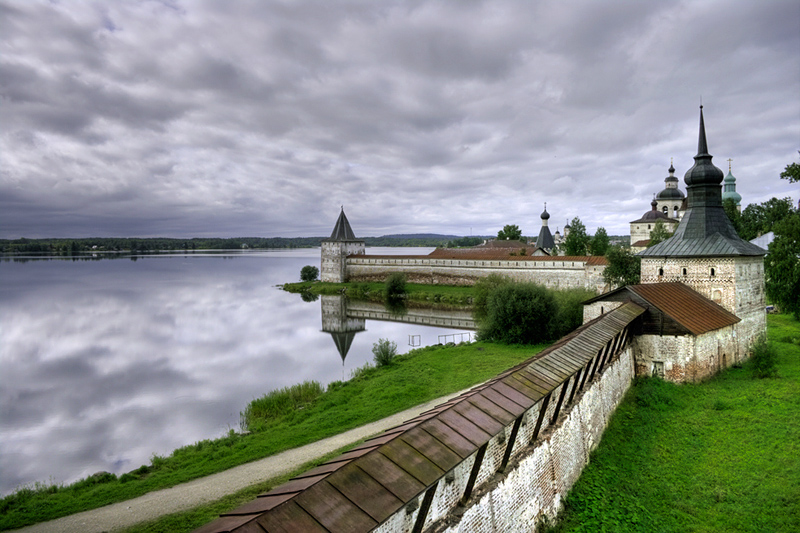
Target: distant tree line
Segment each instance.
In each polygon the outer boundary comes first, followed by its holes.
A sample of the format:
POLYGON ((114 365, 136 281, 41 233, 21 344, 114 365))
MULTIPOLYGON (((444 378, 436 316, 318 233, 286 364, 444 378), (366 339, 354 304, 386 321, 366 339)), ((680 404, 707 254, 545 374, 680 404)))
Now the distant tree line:
MULTIPOLYGON (((64 239, 0 239, 0 253, 46 253, 58 255, 70 255, 93 251, 132 252, 154 252, 172 250, 204 250, 249 249, 301 248, 318 247, 326 237, 296 237, 292 238, 278 237, 267 238, 259 237, 245 237, 241 238, 197 238, 187 239, 165 238, 86 238, 64 239)), ((457 237, 445 235, 388 235, 379 237, 367 237, 363 239, 367 246, 418 247, 429 247, 444 246, 457 237)))

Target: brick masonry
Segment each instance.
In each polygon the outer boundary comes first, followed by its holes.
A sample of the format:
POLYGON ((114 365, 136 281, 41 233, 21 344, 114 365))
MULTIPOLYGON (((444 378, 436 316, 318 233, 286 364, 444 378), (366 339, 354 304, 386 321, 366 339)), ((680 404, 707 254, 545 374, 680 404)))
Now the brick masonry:
MULTIPOLYGON (((512 453, 511 460, 503 473, 498 473, 513 424, 507 426, 503 432, 490 441, 480 469, 472 496, 465 506, 458 505, 465 488, 477 454, 470 456, 439 481, 423 530, 438 533, 532 532, 543 516, 554 519, 564 498, 589 460, 590 453, 598 444, 611 415, 629 387, 634 370, 632 350, 627 348, 588 383, 569 406, 563 407, 554 425, 548 424, 556 408, 556 400, 549 401, 539 438, 530 444, 542 402, 537 403, 525 414, 512 453)), ((373 530, 382 533, 411 531, 415 523, 424 494, 373 530)), ((552 392, 552 398, 557 398, 564 384, 552 392)))

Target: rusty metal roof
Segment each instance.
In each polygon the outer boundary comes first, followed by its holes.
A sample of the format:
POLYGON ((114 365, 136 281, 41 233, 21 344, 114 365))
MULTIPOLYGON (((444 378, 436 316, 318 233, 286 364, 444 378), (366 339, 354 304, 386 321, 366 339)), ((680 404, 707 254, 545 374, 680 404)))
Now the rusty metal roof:
POLYGON ((630 289, 654 305, 664 313, 696 335, 734 324, 740 321, 738 317, 685 284, 678 282, 661 283, 643 284, 630 286, 630 289))
POLYGON ((535 356, 475 388, 367 441, 336 458, 302 474, 196 530, 196 533, 251 532, 363 532, 370 531, 419 495, 499 433, 507 426, 586 364, 610 340, 645 311, 630 301, 618 308, 582 326, 535 356))
POLYGON ((642 284, 623 287, 588 300, 586 304, 597 301, 609 300, 611 295, 617 295, 622 292, 632 292, 695 335, 701 334, 734 324, 740 321, 738 317, 683 283, 677 282, 642 284))

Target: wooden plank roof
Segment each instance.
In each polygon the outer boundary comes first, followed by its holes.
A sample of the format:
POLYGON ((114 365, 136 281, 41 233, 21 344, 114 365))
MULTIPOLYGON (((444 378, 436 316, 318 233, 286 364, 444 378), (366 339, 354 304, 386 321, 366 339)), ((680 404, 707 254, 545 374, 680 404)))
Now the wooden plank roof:
POLYGON ((367 441, 352 450, 281 485, 198 529, 195 533, 213 533, 258 531, 313 532, 368 532, 414 499, 491 439, 582 367, 622 330, 645 311, 630 301, 618 308, 582 326, 535 356, 469 391, 367 441))

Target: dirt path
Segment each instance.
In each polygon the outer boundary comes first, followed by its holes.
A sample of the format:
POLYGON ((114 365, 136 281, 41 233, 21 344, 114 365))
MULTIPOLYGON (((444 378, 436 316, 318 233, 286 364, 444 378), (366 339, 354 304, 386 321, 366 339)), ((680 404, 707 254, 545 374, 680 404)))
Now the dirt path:
POLYGON ((373 423, 297 448, 166 489, 148 493, 140 497, 27 527, 16 531, 51 533, 100 533, 120 530, 142 522, 153 520, 161 516, 191 509, 217 500, 250 486, 290 472, 310 461, 350 444, 395 426, 460 394, 459 392, 426 403, 373 423))

